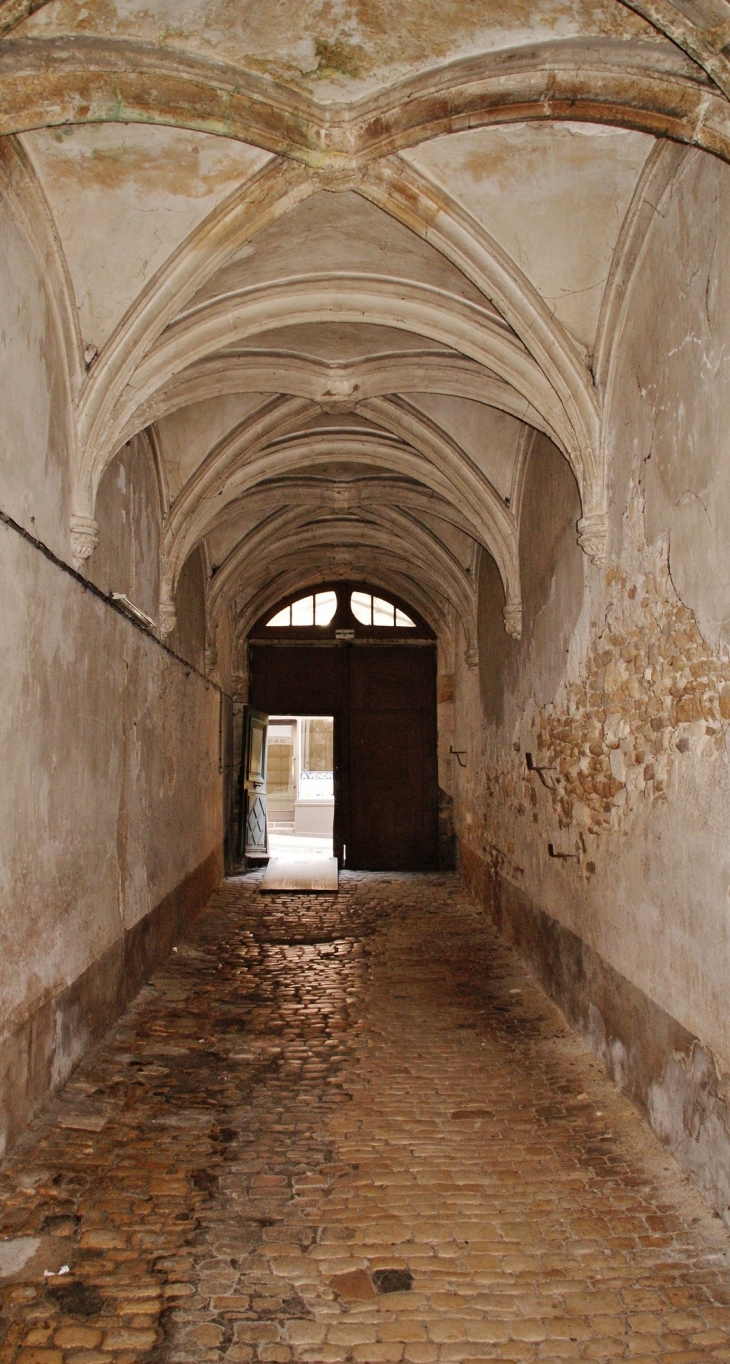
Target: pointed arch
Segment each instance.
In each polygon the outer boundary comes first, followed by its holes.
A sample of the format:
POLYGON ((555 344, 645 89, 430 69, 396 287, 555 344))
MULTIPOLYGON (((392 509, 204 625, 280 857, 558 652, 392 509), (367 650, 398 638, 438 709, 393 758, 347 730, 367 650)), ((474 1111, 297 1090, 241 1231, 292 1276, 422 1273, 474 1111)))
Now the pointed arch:
POLYGON ((670 0, 619 0, 625 6, 641 16, 689 56, 704 70, 716 86, 730 99, 730 61, 723 50, 730 48, 730 17, 722 24, 699 27, 670 0))
POLYGON ((358 401, 394 393, 422 392, 425 384, 429 391, 478 402, 495 408, 550 435, 549 426, 539 412, 503 380, 466 356, 438 351, 393 352, 336 364, 286 351, 245 349, 237 351, 230 349, 198 361, 178 373, 137 410, 119 437, 122 444, 139 429, 187 405, 215 397, 247 392, 280 393, 311 399, 331 411, 358 401))
MULTIPOLYGON (((667 44, 596 37, 556 39, 465 57, 410 76, 348 105, 324 104, 263 73, 143 42, 76 36, 4 41, 0 49, 0 135, 71 123, 138 122, 184 127, 240 140, 304 162, 340 187, 369 161, 448 132, 506 122, 563 119, 609 124, 674 138, 730 159, 730 107, 701 69, 712 57, 706 47, 693 58, 667 44)), ((670 37, 668 17, 654 25, 670 37)), ((643 0, 655 9, 660 0, 643 0)))
MULTIPOLYGON (((516 537, 508 509, 487 482, 470 476, 463 455, 431 436, 430 454, 425 433, 421 438, 424 452, 403 441, 389 439, 374 432, 296 432, 269 445, 258 444, 252 452, 249 427, 227 438, 224 450, 209 456, 200 478, 175 501, 166 537, 166 565, 164 593, 171 601, 179 572, 190 552, 209 530, 225 503, 211 490, 222 488, 215 461, 225 457, 228 470, 224 501, 233 501, 263 482, 270 482, 287 474, 330 464, 334 459, 353 458, 388 471, 405 475, 458 507, 472 531, 472 536, 490 550, 502 574, 507 601, 516 607, 520 604, 519 565, 516 537), (448 460, 451 466, 445 473, 441 460, 448 460)), ((286 403, 267 405, 265 421, 295 423, 297 415, 294 399, 286 403)), ((411 429, 418 434, 418 423, 414 420, 411 429)))
POLYGON ((604 478, 600 465, 600 407, 592 375, 575 344, 528 279, 491 235, 452 197, 402 158, 393 156, 370 167, 358 191, 433 245, 479 288, 522 341, 562 405, 573 439, 562 442, 576 473, 586 505, 597 511, 605 506, 604 478))
POLYGON ((73 407, 85 375, 83 348, 74 293, 66 260, 51 210, 39 179, 31 161, 17 137, 0 138, 0 195, 11 211, 34 255, 41 274, 49 286, 49 296, 63 348, 69 419, 69 449, 76 450, 76 431, 72 419, 73 407))
POLYGON ((583 456, 560 400, 539 366, 505 323, 487 309, 432 286, 380 276, 337 272, 329 274, 296 276, 234 292, 192 308, 170 325, 137 368, 134 386, 115 415, 111 448, 138 406, 148 401, 157 389, 168 383, 177 373, 213 352, 279 326, 328 321, 380 324, 430 338, 483 365, 513 387, 524 400, 540 412, 556 444, 574 461, 579 485, 586 483, 583 456))
POLYGON ((348 520, 332 515, 312 523, 309 517, 318 510, 317 503, 309 502, 265 519, 234 548, 212 578, 209 589, 209 607, 211 620, 216 621, 234 596, 240 582, 250 583, 258 563, 264 563, 268 571, 287 555, 296 563, 301 551, 316 546, 358 547, 365 544, 382 552, 389 548, 396 554, 399 538, 405 548, 404 557, 413 564, 417 563, 426 583, 440 584, 441 590, 458 612, 471 635, 475 629, 476 596, 474 584, 451 551, 429 530, 413 518, 395 508, 383 506, 369 511, 367 519, 348 520))
POLYGON ((360 579, 412 605, 439 637, 453 635, 452 609, 447 597, 413 573, 412 566, 398 555, 363 545, 351 549, 350 554, 329 546, 313 546, 300 551, 296 566, 272 565, 273 573, 267 578, 258 575, 248 583, 244 602, 232 603, 234 648, 238 650, 257 620, 283 598, 335 578, 360 579))
POLYGON ((105 466, 126 435, 112 417, 128 386, 132 386, 131 409, 136 407, 133 388, 135 371, 168 324, 211 276, 217 272, 248 240, 313 192, 311 184, 302 170, 293 163, 278 160, 265 166, 230 195, 193 231, 150 280, 96 358, 80 396, 78 414, 81 459, 77 481, 77 502, 80 509, 92 516, 94 497, 105 466))

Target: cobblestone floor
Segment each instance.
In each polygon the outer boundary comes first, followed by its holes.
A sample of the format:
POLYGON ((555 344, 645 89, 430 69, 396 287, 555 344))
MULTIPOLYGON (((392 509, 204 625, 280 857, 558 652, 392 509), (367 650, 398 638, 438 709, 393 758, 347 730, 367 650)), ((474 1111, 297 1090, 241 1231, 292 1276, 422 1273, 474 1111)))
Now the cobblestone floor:
POLYGON ((252 877, 230 882, 215 896, 193 943, 181 946, 101 1047, 89 1057, 0 1169, 2 1332, 0 1364, 164 1364, 168 1361, 339 1361, 632 1360, 636 1363, 730 1360, 730 1264, 727 1237, 638 1118, 460 891, 456 877, 349 876, 338 896, 261 896, 252 877))

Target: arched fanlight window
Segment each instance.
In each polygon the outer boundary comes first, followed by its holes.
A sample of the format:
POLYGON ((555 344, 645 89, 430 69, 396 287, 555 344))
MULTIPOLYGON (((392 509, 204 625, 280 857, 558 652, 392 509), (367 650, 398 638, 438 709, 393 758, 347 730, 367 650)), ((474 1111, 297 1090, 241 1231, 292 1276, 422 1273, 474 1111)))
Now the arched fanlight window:
POLYGON ((268 627, 327 625, 333 620, 337 607, 337 596, 335 591, 326 591, 320 593, 312 594, 297 600, 279 611, 266 623, 268 627))
POLYGON ((399 608, 384 599, 362 591, 352 591, 350 602, 352 612, 356 620, 364 625, 392 627, 415 627, 415 622, 399 608))

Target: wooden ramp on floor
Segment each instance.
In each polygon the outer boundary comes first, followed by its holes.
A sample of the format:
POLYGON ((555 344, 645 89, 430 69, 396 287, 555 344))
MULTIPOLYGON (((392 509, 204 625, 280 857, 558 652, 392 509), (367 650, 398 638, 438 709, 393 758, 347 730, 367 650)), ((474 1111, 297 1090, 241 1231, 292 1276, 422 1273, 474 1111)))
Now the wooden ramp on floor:
POLYGON ((264 893, 276 891, 311 892, 336 892, 338 888, 338 867, 336 858, 317 857, 303 858, 295 860, 270 859, 259 890, 264 893))

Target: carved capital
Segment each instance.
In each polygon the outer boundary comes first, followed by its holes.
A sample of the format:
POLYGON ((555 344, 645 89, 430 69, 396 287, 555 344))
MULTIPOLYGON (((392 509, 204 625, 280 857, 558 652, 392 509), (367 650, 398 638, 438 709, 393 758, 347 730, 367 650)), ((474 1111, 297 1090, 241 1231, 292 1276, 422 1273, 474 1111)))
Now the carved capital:
POLYGON ((160 635, 165 638, 173 632, 177 622, 175 603, 168 596, 161 596, 159 604, 159 609, 158 614, 160 635))
POLYGON ((76 570, 80 572, 88 559, 92 555, 99 543, 99 526, 95 518, 78 514, 72 514, 70 518, 70 536, 73 560, 76 570))
POLYGON ((608 514, 603 512, 590 514, 577 521, 578 543, 594 564, 599 567, 605 562, 608 537, 608 514))
POLYGON ((522 605, 520 601, 516 603, 508 603, 503 608, 503 617, 504 627, 507 634, 516 639, 521 638, 522 628, 522 605))
POLYGON ((477 669, 479 662, 479 652, 478 647, 474 646, 475 647, 467 647, 464 654, 464 658, 467 666, 472 672, 477 669))

